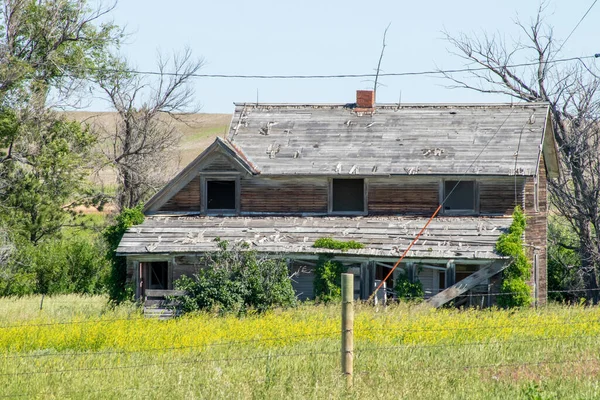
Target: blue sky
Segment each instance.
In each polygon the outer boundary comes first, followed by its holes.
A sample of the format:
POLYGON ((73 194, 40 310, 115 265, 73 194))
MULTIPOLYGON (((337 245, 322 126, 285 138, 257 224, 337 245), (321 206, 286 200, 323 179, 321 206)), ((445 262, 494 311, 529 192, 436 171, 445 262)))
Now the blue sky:
MULTIPOLYGON (((219 1, 147 0, 143 1, 121 0, 112 14, 115 23, 126 27, 131 36, 121 50, 138 70, 156 70, 156 51, 166 54, 190 46, 195 56, 204 58, 206 64, 199 73, 238 74, 349 74, 372 73, 377 65, 384 28, 390 23, 382 68, 383 72, 417 71, 463 67, 465 62, 447 52, 451 47, 442 37, 443 29, 452 34, 464 33, 476 35, 485 32, 499 34, 509 41, 521 34, 513 21, 518 18, 527 23, 535 14, 540 2, 527 0, 485 1, 481 0, 427 1, 354 1, 305 0, 297 2, 283 1, 219 1)), ((233 109, 233 102, 256 101, 257 93, 260 102, 323 103, 345 103, 354 101, 355 90, 371 88, 374 83, 361 79, 295 80, 220 79, 197 78, 192 81, 197 100, 202 104, 201 113, 230 113, 233 109)), ((397 102, 401 93, 403 103, 439 102, 480 102, 511 101, 505 97, 484 95, 465 90, 452 90, 445 87, 448 82, 436 77, 386 77, 379 80, 383 85, 378 91, 378 102, 397 102)), ((582 56, 600 53, 600 3, 591 11, 561 51, 563 57, 582 56)), ((592 0, 554 1, 547 5, 546 20, 554 27, 555 38, 565 39, 591 4, 592 0)), ((108 105, 100 101, 93 101, 89 110, 104 111, 108 105)))

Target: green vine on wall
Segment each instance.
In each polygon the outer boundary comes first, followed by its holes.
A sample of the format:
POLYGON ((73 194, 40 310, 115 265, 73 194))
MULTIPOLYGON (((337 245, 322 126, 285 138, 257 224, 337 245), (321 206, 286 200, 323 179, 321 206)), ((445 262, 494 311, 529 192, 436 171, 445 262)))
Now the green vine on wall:
POLYGON ((518 307, 531 305, 532 300, 531 289, 527 282, 530 278, 531 272, 531 264, 526 255, 523 245, 523 236, 526 225, 526 218, 521 207, 516 207, 513 213, 513 221, 507 232, 500 235, 496 244, 496 249, 499 254, 511 257, 511 264, 503 271, 503 279, 500 292, 504 294, 498 297, 498 304, 502 307, 518 307))
POLYGON ((346 272, 347 268, 341 262, 333 260, 331 256, 325 255, 321 255, 318 260, 315 270, 314 289, 314 293, 317 300, 323 302, 329 302, 341 299, 341 274, 346 272))

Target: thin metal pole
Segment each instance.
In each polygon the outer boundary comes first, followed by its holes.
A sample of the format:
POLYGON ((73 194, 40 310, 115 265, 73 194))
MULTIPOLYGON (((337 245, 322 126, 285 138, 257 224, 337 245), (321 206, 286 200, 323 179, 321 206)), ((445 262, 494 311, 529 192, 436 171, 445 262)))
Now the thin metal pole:
POLYGON ((353 337, 354 315, 353 303, 354 297, 354 274, 344 273, 341 277, 342 309, 342 337, 341 358, 342 372, 346 378, 346 384, 348 388, 352 388, 353 378, 353 337))

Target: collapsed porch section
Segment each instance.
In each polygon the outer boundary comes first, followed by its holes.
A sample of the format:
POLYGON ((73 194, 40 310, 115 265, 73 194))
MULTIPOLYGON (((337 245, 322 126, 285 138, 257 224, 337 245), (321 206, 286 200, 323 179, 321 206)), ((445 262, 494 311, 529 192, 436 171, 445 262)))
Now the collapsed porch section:
MULTIPOLYGON (((326 255, 344 263, 356 277, 356 298, 365 299, 369 297, 425 222, 425 218, 411 217, 219 217, 192 215, 180 216, 149 216, 144 223, 128 230, 117 249, 118 254, 128 257, 128 278, 136 284, 136 297, 143 300, 147 290, 173 290, 173 282, 183 275, 190 275, 197 271, 203 253, 217 250, 216 237, 234 243, 244 242, 253 250, 271 257, 288 259, 294 287, 300 300, 314 298, 313 285, 315 264, 319 256, 326 255), (343 241, 353 240, 363 244, 365 248, 343 251, 312 247, 316 240, 324 236, 343 241)), ((468 301, 487 306, 493 301, 489 294, 497 292, 498 274, 507 260, 494 251, 498 236, 510 226, 511 217, 440 217, 433 221, 425 233, 411 250, 388 284, 387 291, 393 298, 393 286, 400 274, 407 274, 410 280, 421 281, 426 297, 438 304, 469 292, 468 301), (468 287, 460 286, 459 282, 470 282, 468 287), (465 279, 473 275, 479 279, 465 279)))

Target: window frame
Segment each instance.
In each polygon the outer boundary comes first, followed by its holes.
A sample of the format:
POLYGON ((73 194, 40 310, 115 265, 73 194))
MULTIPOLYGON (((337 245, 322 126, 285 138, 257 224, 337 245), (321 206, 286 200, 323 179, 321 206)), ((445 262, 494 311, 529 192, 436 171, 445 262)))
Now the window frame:
POLYGON ((338 216, 364 216, 368 214, 368 179, 361 177, 348 176, 346 177, 330 177, 328 180, 328 214, 338 216), (363 211, 333 211, 333 181, 339 179, 363 180, 363 211))
POLYGON ((445 215, 478 215, 480 210, 479 182, 475 179, 466 179, 458 177, 456 178, 445 178, 441 179, 440 183, 439 198, 439 202, 441 205, 446 197, 446 182, 473 182, 473 209, 468 209, 446 210, 444 205, 440 211, 445 215))
POLYGON ((205 173, 201 174, 200 181, 201 189, 200 187, 201 195, 201 213, 208 215, 239 215, 240 211, 241 197, 240 174, 238 173, 227 172, 229 173, 205 173), (235 181, 235 209, 208 209, 207 205, 208 195, 208 188, 207 183, 213 181, 235 181))

